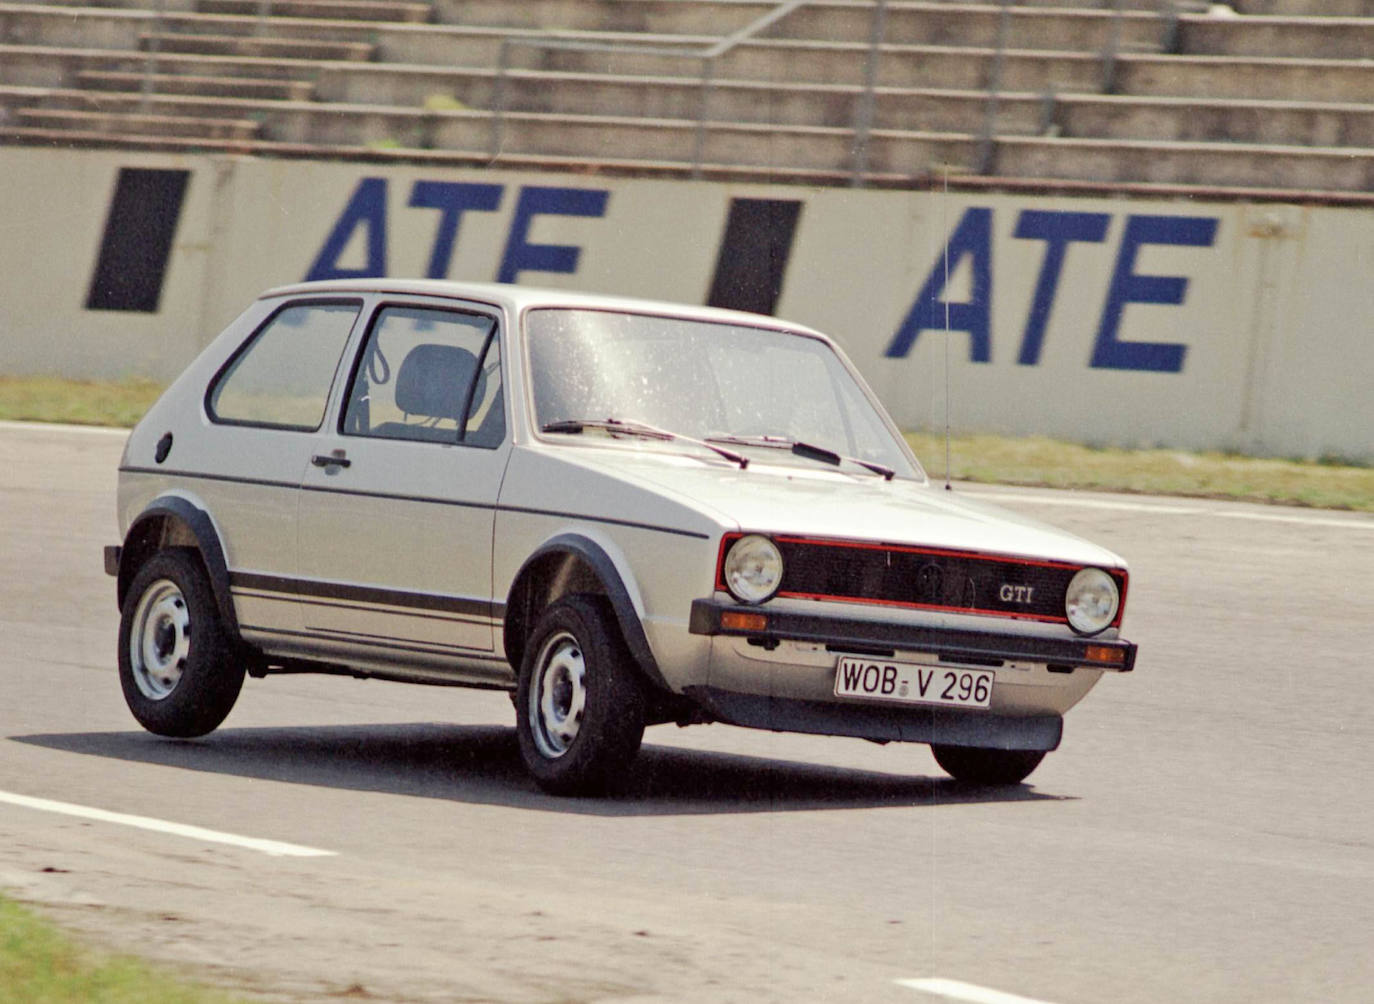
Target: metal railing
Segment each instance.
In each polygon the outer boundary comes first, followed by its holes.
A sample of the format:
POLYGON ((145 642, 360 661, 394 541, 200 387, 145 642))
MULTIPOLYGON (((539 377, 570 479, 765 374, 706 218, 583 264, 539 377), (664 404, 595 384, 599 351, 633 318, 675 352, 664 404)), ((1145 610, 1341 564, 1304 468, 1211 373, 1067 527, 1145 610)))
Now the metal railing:
POLYGON ((982 176, 991 172, 994 158, 998 106, 1010 33, 1010 16, 1012 0, 1002 0, 998 23, 996 44, 988 84, 983 127, 979 139, 974 170, 982 176))
POLYGON ((875 117, 877 77, 880 53, 886 29, 887 0, 877 0, 871 24, 869 44, 864 75, 864 83, 855 114, 852 168, 850 180, 851 187, 862 187, 868 170, 869 160, 869 141, 875 117))
MULTIPOLYGON (((1122 28, 1125 12, 1124 0, 1112 0, 1112 19, 1101 55, 1100 91, 1104 94, 1113 94, 1117 88, 1117 69, 1122 46, 1122 28)), ((1192 7, 1184 0, 1157 0, 1156 13, 1160 26, 1159 35, 1160 52, 1171 53, 1177 50, 1180 14, 1192 7)), ((1042 135, 1048 132, 1054 123, 1060 90, 1059 86, 1051 83, 1046 88, 1042 96, 1040 131, 1042 135)), ((980 173, 987 173, 991 158, 990 150, 995 130, 995 92, 998 85, 994 82, 989 101, 990 111, 984 134, 988 146, 980 155, 980 173)), ((1007 0, 1002 9, 1005 15, 1007 0)), ((1002 46, 999 41, 999 57, 1002 46)))
POLYGON ((158 0, 154 9, 153 28, 145 56, 140 84, 139 113, 147 114, 154 92, 154 79, 157 73, 166 9, 166 0, 158 0))
POLYGON ((517 47, 627 55, 638 55, 695 60, 701 61, 700 86, 692 162, 692 177, 700 177, 705 150, 710 94, 718 61, 737 47, 784 18, 810 0, 785 0, 750 24, 704 48, 690 48, 585 42, 573 39, 545 38, 530 36, 505 36, 500 45, 492 105, 491 154, 493 160, 499 157, 504 141, 505 117, 507 113, 507 81, 511 66, 511 49, 517 47))

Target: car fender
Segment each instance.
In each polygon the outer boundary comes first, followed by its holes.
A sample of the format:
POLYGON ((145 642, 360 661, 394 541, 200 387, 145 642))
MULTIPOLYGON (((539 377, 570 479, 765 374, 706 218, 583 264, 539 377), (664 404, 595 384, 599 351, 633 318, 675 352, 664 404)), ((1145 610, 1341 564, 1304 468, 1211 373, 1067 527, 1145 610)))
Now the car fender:
MULTIPOLYGON (((624 555, 613 542, 593 533, 579 529, 561 532, 544 541, 522 564, 512 582, 506 605, 508 612, 519 608, 518 594, 530 570, 555 555, 570 555, 585 563, 597 578, 614 613, 622 636, 631 655, 649 680, 666 691, 668 686, 654 656, 642 625, 643 601, 624 555)), ((511 632, 527 627, 518 620, 506 617, 504 646, 508 653, 523 650, 523 639, 515 639, 511 632)))
POLYGON ((238 637, 238 626, 230 589, 230 582, 224 550, 218 530, 208 513, 188 498, 177 494, 168 494, 155 498, 134 519, 125 535, 117 577, 117 601, 121 609, 132 581, 142 563, 134 556, 153 551, 158 541, 147 540, 148 530, 157 520, 172 519, 184 526, 194 540, 209 578, 223 624, 233 637, 238 637))

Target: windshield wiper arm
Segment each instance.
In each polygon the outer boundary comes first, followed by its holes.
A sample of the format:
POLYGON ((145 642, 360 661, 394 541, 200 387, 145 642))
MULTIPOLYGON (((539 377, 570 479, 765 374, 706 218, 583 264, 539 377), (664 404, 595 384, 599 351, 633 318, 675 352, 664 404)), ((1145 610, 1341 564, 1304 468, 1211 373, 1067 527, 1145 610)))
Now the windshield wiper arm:
POLYGON ((543 433, 559 433, 578 434, 589 428, 665 441, 681 441, 708 449, 744 469, 749 466, 749 459, 741 454, 712 442, 669 431, 639 421, 609 418, 601 420, 570 419, 549 423, 541 427, 543 433))
POLYGON ((723 442, 788 450, 795 455, 838 466, 844 463, 851 463, 862 467, 888 480, 895 478, 895 470, 883 464, 840 454, 827 448, 781 436, 769 435, 743 436, 731 435, 710 436, 711 442, 723 442))

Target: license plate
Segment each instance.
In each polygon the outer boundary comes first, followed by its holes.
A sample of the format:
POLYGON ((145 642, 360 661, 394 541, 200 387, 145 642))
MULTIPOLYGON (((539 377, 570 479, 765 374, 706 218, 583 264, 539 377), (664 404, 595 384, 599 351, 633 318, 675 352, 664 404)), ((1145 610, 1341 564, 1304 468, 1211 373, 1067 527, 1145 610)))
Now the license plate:
POLYGON ((915 704, 984 708, 989 707, 995 676, 991 671, 933 665, 926 665, 846 656, 839 659, 834 692, 837 696, 861 698, 915 704))

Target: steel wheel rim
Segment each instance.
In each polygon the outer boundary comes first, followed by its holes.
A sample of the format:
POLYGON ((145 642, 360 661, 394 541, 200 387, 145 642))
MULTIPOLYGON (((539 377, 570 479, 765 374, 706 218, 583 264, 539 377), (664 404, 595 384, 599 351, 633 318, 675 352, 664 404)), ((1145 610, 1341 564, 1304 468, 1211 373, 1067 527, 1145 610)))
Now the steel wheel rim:
POLYGON ((143 594, 136 610, 129 642, 130 665, 133 679, 140 693, 151 700, 163 700, 175 690, 181 679, 190 650, 191 621, 185 598, 177 585, 169 579, 156 580, 143 594))
POLYGON ((562 756, 571 748, 579 733, 586 702, 586 668, 581 645, 571 633, 561 632, 546 641, 536 664, 536 673, 530 693, 528 713, 534 743, 542 755, 552 760, 562 756))

